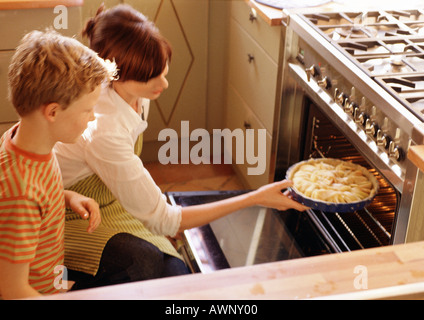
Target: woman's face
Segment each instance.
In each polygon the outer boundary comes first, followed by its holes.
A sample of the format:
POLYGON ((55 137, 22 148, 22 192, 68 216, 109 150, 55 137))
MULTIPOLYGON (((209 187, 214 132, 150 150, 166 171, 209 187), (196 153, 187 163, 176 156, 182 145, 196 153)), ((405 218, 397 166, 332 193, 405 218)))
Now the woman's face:
POLYGON ((133 97, 140 98, 145 98, 153 100, 157 99, 163 91, 168 88, 168 82, 166 78, 168 71, 168 64, 160 75, 145 82, 141 82, 130 80, 124 82, 125 88, 128 94, 132 95, 133 97))

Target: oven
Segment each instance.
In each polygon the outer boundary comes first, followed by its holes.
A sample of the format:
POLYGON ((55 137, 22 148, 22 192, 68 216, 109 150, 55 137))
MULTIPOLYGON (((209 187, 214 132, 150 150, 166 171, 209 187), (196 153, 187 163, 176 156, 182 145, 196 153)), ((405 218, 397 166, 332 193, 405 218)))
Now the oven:
POLYGON ((280 121, 279 144, 285 147, 279 149, 276 165, 276 178, 281 178, 281 174, 293 163, 311 157, 334 157, 363 165, 376 175, 380 183, 380 190, 374 201, 364 211, 345 214, 345 219, 339 215, 318 213, 320 225, 324 221, 335 220, 329 228, 338 230, 345 242, 354 240, 353 247, 362 248, 421 240, 424 230, 413 222, 421 221, 424 213, 418 209, 422 205, 418 191, 422 184, 422 174, 407 156, 410 146, 423 144, 424 99, 424 36, 424 10, 386 11, 385 10, 366 12, 296 13, 286 12, 286 50, 280 121))
MULTIPOLYGON (((290 166, 308 158, 326 157, 342 159, 362 165, 375 175, 381 187, 372 203, 362 210, 344 213, 324 212, 316 210, 279 212, 271 209, 251 208, 241 211, 202 227, 189 230, 184 233, 182 250, 194 272, 211 272, 218 269, 324 254, 343 252, 420 240, 424 238, 424 203, 421 194, 424 184, 422 173, 407 157, 410 146, 424 144, 424 10, 352 12, 308 13, 284 10, 284 63, 282 75, 281 106, 275 121, 277 129, 273 140, 276 144, 274 181, 282 180, 290 166)), ((173 193, 168 195, 174 204, 189 205, 221 199, 244 191, 237 192, 173 193)))

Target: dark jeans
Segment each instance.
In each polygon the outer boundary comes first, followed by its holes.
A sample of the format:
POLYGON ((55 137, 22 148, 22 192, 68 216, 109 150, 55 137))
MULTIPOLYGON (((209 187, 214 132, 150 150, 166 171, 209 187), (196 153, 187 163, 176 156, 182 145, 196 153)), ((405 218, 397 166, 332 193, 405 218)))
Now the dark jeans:
POLYGON ((161 252, 157 247, 142 239, 127 233, 119 233, 112 237, 107 243, 103 251, 98 271, 95 276, 89 275, 85 273, 72 270, 68 270, 68 279, 76 282, 71 290, 76 290, 116 284, 137 281, 166 277, 188 274, 188 269, 183 261, 177 258, 161 252))

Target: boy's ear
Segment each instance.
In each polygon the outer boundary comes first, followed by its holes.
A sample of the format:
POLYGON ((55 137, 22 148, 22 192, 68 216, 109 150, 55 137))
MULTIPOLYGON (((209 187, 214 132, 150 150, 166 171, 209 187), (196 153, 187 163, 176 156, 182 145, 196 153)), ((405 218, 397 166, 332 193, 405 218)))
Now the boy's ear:
POLYGON ((43 114, 46 119, 50 122, 54 122, 56 119, 57 114, 59 110, 61 107, 58 103, 54 102, 52 103, 51 103, 44 105, 43 110, 43 114))

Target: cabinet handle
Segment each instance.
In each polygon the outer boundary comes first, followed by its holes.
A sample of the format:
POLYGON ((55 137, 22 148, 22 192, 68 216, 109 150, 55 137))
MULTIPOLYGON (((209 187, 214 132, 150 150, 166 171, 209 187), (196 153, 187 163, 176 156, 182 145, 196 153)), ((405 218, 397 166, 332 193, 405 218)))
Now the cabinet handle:
POLYGON ((251 63, 254 61, 254 56, 253 55, 249 53, 248 55, 247 53, 248 58, 248 62, 251 63))
POLYGON ((252 7, 249 14, 249 18, 250 22, 254 23, 253 22, 257 19, 257 14, 255 9, 253 8, 252 7))

